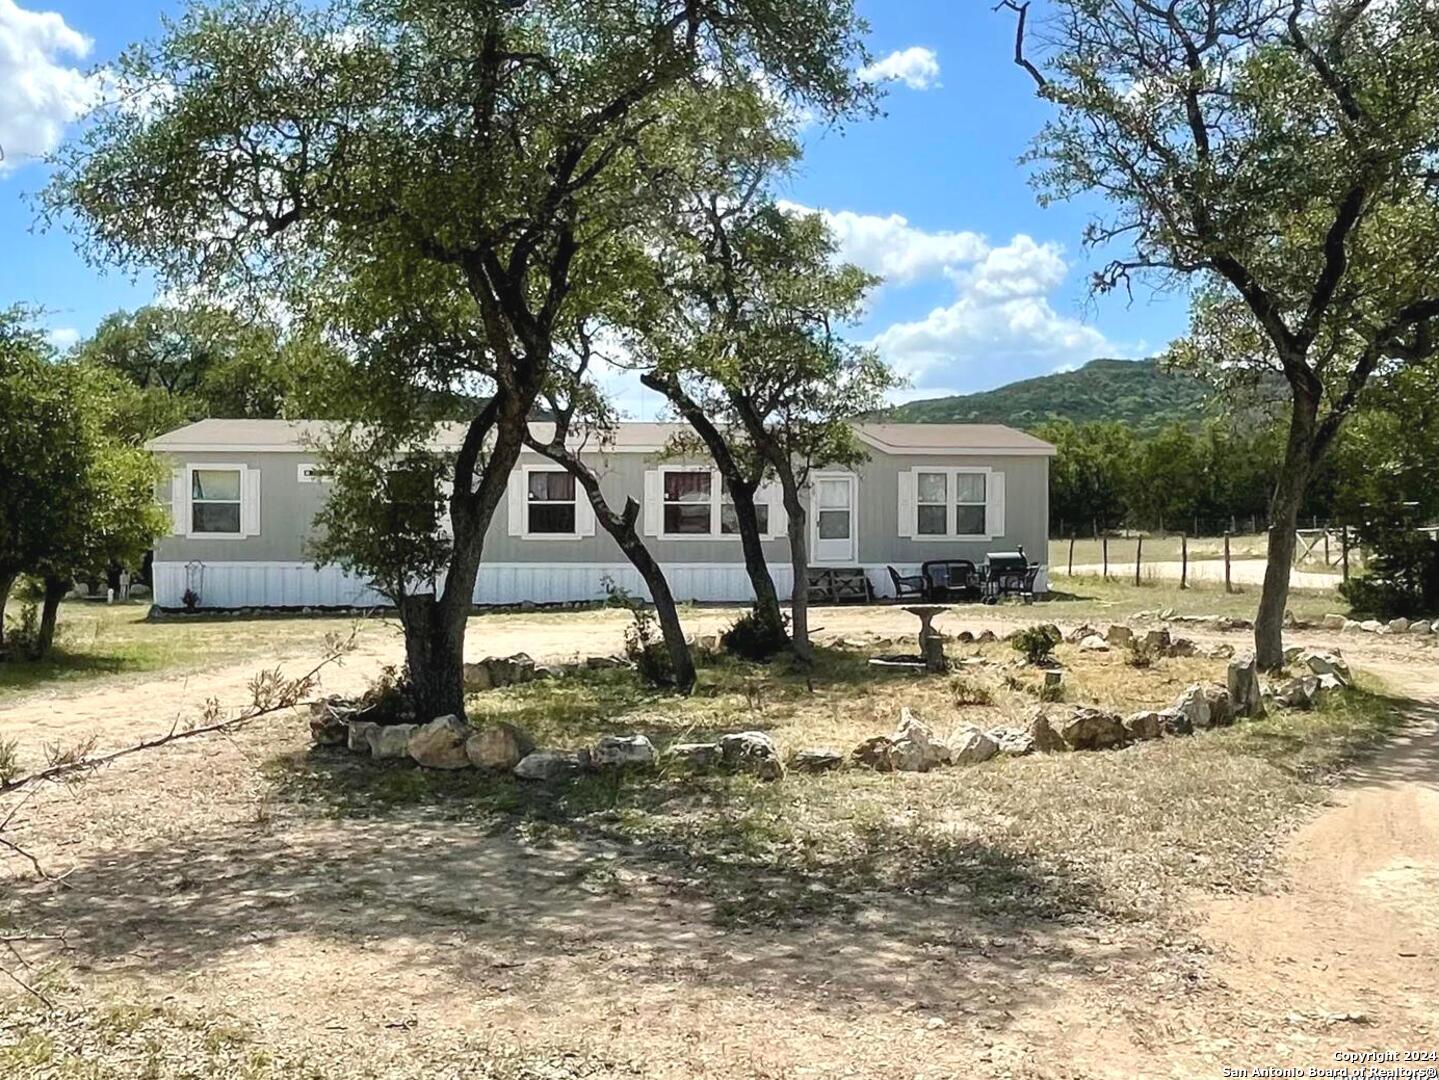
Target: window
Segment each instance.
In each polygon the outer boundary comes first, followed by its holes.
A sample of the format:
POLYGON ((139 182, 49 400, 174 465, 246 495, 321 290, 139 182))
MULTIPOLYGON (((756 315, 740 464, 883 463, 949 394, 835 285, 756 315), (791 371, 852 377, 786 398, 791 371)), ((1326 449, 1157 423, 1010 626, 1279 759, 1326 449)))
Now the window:
POLYGON ((949 474, 944 472, 919 472, 916 478, 917 531, 918 535, 948 535, 948 484, 949 474))
POLYGON ((555 470, 532 470, 527 473, 527 533, 538 535, 574 535, 577 531, 576 487, 574 477, 567 472, 555 470))
POLYGON ((442 507, 434 472, 424 463, 414 464, 405 461, 385 474, 384 511, 387 520, 386 532, 393 537, 412 538, 433 536, 440 528, 442 507))
POLYGON ((820 540, 846 540, 850 537, 852 512, 850 479, 836 479, 820 478, 817 484, 817 535, 820 540))
POLYGON ((191 534, 241 536, 242 469, 238 468, 196 468, 191 471, 191 534))
POLYGON ((982 536, 986 534, 986 473, 955 473, 956 504, 954 534, 962 536, 982 536))
MULTIPOLYGON (((740 530, 737 514, 726 484, 722 487, 720 512, 721 534, 726 535, 740 535, 740 530)), ((769 535, 769 504, 756 498, 755 507, 759 533, 763 536, 769 535)))
POLYGON ((707 469, 694 470, 666 470, 663 474, 663 532, 667 535, 712 535, 714 475, 707 469))
MULTIPOLYGON (((917 538, 931 537, 943 538, 988 537, 997 522, 990 520, 990 485, 994 484, 996 501, 1000 498, 1002 476, 984 470, 949 468, 924 468, 914 470, 914 506, 913 535, 917 538)), ((996 509, 993 516, 1002 521, 1002 513, 996 509)))

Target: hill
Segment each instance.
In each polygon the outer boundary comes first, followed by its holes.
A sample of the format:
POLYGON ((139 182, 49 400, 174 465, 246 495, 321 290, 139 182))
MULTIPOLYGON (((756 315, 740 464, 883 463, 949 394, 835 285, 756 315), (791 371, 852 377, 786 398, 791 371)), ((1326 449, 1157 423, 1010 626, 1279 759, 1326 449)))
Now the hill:
POLYGON ((1209 389, 1195 377, 1163 371, 1156 360, 1095 359, 1077 370, 1028 379, 985 392, 913 401, 895 408, 890 415, 895 421, 929 423, 999 423, 1026 429, 1050 420, 1068 419, 1076 423, 1107 420, 1123 422, 1139 430, 1153 430, 1176 420, 1191 422, 1200 418, 1207 410, 1209 389))

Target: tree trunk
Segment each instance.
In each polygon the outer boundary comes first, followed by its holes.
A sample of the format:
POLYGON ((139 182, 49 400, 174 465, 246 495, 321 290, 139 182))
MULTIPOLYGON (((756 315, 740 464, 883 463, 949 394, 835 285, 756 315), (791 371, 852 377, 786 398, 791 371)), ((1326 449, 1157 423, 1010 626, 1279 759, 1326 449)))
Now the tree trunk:
POLYGON ((813 663, 814 653, 809 639, 808 616, 809 596, 808 579, 807 512, 800 497, 798 485, 792 473, 787 470, 780 476, 788 519, 788 533, 793 581, 791 604, 791 641, 794 654, 803 664, 813 663))
POLYGON ((778 640, 789 641, 789 635, 786 630, 777 589, 769 570, 759 527, 757 509, 754 499, 754 487, 734 477, 726 477, 740 532, 742 551, 747 573, 755 595, 754 608, 757 617, 769 624, 778 640))
POLYGON ((746 569, 755 597, 755 610, 759 618, 772 624, 779 639, 787 640, 778 593, 767 564, 754 501, 758 480, 743 475, 740 465, 728 441, 709 416, 684 390, 676 379, 650 372, 641 375, 641 383, 666 397, 691 426, 709 451, 716 468, 728 487, 735 509, 746 569))
POLYGON ((0 659, 3 659, 5 652, 5 616, 8 599, 14 583, 18 576, 18 571, 0 570, 0 659))
POLYGON ((55 635, 59 605, 69 586, 65 580, 47 575, 44 579, 44 594, 41 618, 36 639, 30 657, 36 660, 43 659, 52 648, 55 635))
POLYGON ((1283 667, 1283 625, 1288 596, 1298 516, 1305 494, 1312 466, 1316 437, 1317 400, 1296 390, 1292 409, 1289 436, 1272 503, 1266 569, 1254 630, 1256 660, 1260 669, 1273 672, 1283 667))
POLYGON ((464 715, 463 664, 463 622, 458 633, 442 619, 440 605, 434 593, 409 594, 400 599, 399 607, 404 636, 408 683, 414 696, 418 722, 423 723, 443 715, 464 715))
POLYGON ((662 569, 640 537, 634 526, 641 510, 640 503, 633 498, 628 498, 623 516, 614 514, 600 492, 598 483, 592 476, 582 481, 600 523, 621 548, 644 580, 650 592, 674 672, 676 690, 685 696, 693 692, 697 677, 690 649, 680 622, 674 598, 662 569))
POLYGON ((624 511, 617 515, 606 501, 596 473, 565 445, 568 431, 568 420, 563 418, 557 425, 554 443, 544 444, 532 439, 526 440, 531 447, 566 469, 584 489, 599 523, 618 545, 645 582, 651 595, 674 673, 676 691, 687 696, 693 691, 697 678, 692 656, 679 619, 676 603, 663 571, 640 536, 636 526, 642 507, 633 497, 627 498, 624 511))
POLYGON ((465 716, 463 667, 465 636, 486 535, 497 508, 505 497, 510 475, 518 461, 528 427, 528 414, 538 391, 526 391, 518 396, 504 395, 504 402, 493 401, 472 424, 471 432, 457 458, 454 491, 449 502, 454 545, 440 594, 421 594, 399 598, 409 676, 420 723, 445 715, 465 716), (493 431, 495 440, 481 468, 477 468, 484 437, 493 431), (457 479, 465 471, 478 478, 478 484, 457 479))

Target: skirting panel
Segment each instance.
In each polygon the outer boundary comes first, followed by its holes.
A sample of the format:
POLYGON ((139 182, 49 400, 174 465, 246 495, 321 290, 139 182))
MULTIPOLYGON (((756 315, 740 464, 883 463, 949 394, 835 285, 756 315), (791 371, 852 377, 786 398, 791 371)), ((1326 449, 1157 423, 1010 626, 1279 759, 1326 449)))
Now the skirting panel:
MULTIPOLYGON (((361 607, 383 606, 388 602, 365 582, 334 567, 318 568, 304 563, 231 561, 225 562, 157 562, 153 564, 154 602, 162 608, 183 608, 186 591, 194 591, 199 608, 216 609, 246 608, 361 607)), ((608 582, 632 595, 650 599, 641 577, 629 564, 508 564, 482 564, 474 593, 474 603, 485 605, 576 602, 604 600, 608 582)), ((745 602, 753 599, 753 591, 742 564, 671 564, 664 568, 673 595, 680 602, 745 602)), ((884 564, 864 567, 877 597, 893 596, 892 582, 884 564)), ((772 564, 770 570, 781 598, 789 596, 793 582, 789 565, 772 564)), ((1035 587, 1047 590, 1047 567, 1042 569, 1035 587)), ((902 574, 918 574, 918 565, 895 565, 902 574)))

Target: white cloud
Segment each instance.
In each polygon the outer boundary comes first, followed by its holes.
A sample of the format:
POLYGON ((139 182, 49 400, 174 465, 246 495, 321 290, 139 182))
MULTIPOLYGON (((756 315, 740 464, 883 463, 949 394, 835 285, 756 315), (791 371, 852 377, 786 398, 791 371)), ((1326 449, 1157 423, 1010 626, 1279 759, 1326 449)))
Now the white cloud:
POLYGON ((859 214, 851 211, 817 211, 792 203, 781 203, 785 209, 797 213, 820 213, 836 238, 841 259, 882 277, 889 283, 904 284, 941 275, 954 266, 982 258, 990 249, 983 235, 972 232, 927 232, 914 226, 905 218, 897 214, 883 216, 859 214))
POLYGON ((1062 284, 1068 270, 1060 248, 1019 233, 1006 245, 990 249, 970 264, 946 266, 945 272, 956 287, 954 302, 934 309, 922 319, 890 325, 872 340, 883 357, 920 389, 935 393, 958 386, 1002 383, 1082 363, 1097 356, 1127 356, 1134 348, 1110 341, 1098 328, 1056 311, 1048 295, 1062 284))
POLYGON ((66 350, 77 344, 81 336, 79 331, 72 327, 59 327, 47 331, 45 336, 50 345, 59 350, 66 350))
POLYGON ((862 80, 873 83, 899 81, 911 89, 921 91, 939 87, 940 67, 937 55, 933 50, 920 46, 911 47, 893 52, 881 59, 860 69, 858 75, 862 80))
POLYGON ((56 148, 66 125, 86 111, 96 101, 99 81, 63 61, 67 56, 82 60, 90 51, 92 41, 69 26, 59 13, 29 11, 8 0, 0 0, 0 145, 5 153, 0 165, 0 176, 56 148))

